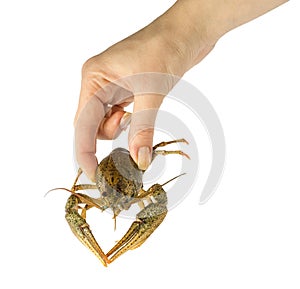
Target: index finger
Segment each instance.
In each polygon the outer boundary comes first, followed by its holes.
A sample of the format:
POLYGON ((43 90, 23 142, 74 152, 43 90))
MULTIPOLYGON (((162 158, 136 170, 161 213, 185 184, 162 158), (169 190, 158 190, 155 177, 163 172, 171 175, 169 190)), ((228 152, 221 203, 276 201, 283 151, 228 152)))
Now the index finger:
POLYGON ((98 130, 99 126, 105 115, 105 109, 106 105, 97 97, 93 96, 86 104, 84 108, 81 111, 77 119, 75 126, 75 153, 77 161, 79 166, 87 175, 92 181, 95 181, 95 173, 98 163, 95 153, 96 153, 96 143, 98 130))

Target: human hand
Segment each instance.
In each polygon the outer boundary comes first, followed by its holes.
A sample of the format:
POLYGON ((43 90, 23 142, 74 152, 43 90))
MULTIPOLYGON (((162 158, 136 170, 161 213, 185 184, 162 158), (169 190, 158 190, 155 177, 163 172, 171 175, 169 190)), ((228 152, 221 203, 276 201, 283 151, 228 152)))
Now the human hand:
MULTIPOLYGON (((130 154, 141 170, 149 166, 152 156, 152 144, 156 114, 165 96, 172 88, 180 77, 193 65, 191 52, 183 52, 190 57, 183 55, 182 50, 169 35, 164 33, 158 23, 155 22, 142 30, 122 41, 114 45, 102 53, 89 59, 83 66, 82 73, 82 81, 80 97, 78 108, 75 118, 75 147, 78 164, 83 169, 90 179, 94 180, 95 171, 98 163, 95 155, 96 149, 96 139, 115 139, 124 128, 131 120, 128 140, 130 154), (133 115, 125 114, 124 108, 133 101, 133 115)), ((204 44, 203 55, 207 54, 208 50, 204 44)))
POLYGON ((96 139, 115 139, 130 120, 124 109, 132 101, 134 105, 129 134, 129 148, 131 156, 141 169, 146 169, 150 165, 152 150, 152 143, 156 114, 165 96, 172 88, 184 73, 203 59, 213 48, 219 38, 232 29, 252 19, 287 1, 285 0, 268 0, 263 3, 259 0, 252 1, 249 6, 249 0, 229 1, 224 2, 201 0, 180 0, 164 14, 149 25, 135 34, 112 46, 102 53, 89 59, 84 65, 82 71, 82 81, 79 104, 75 119, 75 147, 76 157, 79 165, 92 181, 98 163, 95 155, 96 149, 96 139))

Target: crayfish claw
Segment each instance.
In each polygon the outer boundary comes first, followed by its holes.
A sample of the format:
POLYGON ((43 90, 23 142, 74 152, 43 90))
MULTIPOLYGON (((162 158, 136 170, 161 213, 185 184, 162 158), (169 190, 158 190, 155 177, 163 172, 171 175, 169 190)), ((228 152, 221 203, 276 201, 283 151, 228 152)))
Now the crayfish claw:
POLYGON ((80 200, 76 195, 71 195, 68 200, 66 206, 66 213, 65 217, 72 231, 77 238, 89 249, 94 253, 104 266, 107 266, 108 260, 107 256, 106 256, 97 242, 90 229, 89 226, 84 217, 79 214, 78 211, 80 200))

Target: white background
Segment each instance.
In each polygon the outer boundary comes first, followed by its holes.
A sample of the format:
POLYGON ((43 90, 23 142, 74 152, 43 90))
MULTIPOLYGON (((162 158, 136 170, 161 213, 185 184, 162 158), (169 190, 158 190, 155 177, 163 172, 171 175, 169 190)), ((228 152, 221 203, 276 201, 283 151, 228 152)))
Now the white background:
MULTIPOLYGON (((210 168, 204 166, 198 181, 186 199, 169 214, 165 222, 141 248, 127 253, 105 269, 97 259, 75 239, 64 219, 64 204, 68 194, 60 190, 44 197, 45 192, 54 187, 71 185, 74 177, 73 154, 73 122, 80 86, 80 70, 84 61, 144 26, 166 10, 174 1, 54 1, 2 1, 0 5, 0 106, 1 144, 0 157, 1 177, 0 276, 1 288, 152 288, 156 287, 225 288, 299 288, 300 250, 299 224, 300 220, 299 170, 300 156, 299 72, 300 62, 299 25, 299 1, 292 1, 258 19, 231 32, 222 38, 208 57, 185 75, 184 79, 200 89, 212 103, 220 118, 225 132, 227 148, 225 171, 217 192, 205 205, 199 207, 198 203, 203 184, 201 178, 210 168)), ((91 212, 98 221, 93 223, 93 228, 106 251, 131 222, 120 218, 118 222, 119 233, 112 233, 111 215, 91 212)), ((207 142, 204 135, 199 144, 207 142)))

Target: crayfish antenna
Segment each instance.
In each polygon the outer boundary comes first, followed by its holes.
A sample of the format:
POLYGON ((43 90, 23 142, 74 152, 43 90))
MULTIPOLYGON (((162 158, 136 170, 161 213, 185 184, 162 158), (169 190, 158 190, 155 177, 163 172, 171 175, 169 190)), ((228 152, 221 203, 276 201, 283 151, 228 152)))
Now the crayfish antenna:
POLYGON ((118 213, 114 212, 113 218, 114 222, 114 231, 116 231, 116 226, 117 224, 116 219, 118 215, 118 213))
POLYGON ((118 217, 114 215, 113 220, 114 218, 114 231, 116 231, 116 217, 118 217))
POLYGON ((114 216, 113 214, 114 224, 114 231, 116 231, 116 219, 117 217, 121 211, 119 208, 115 208, 113 211, 114 216))
POLYGON ((160 186, 163 186, 176 179, 180 177, 181 176, 185 175, 187 173, 183 173, 179 175, 174 177, 171 179, 167 181, 163 184, 160 186))
POLYGON ((73 194, 75 192, 71 190, 66 188, 55 188, 53 189, 52 189, 47 192, 46 193, 44 196, 45 198, 50 192, 54 191, 59 190, 64 190, 69 192, 73 194))

